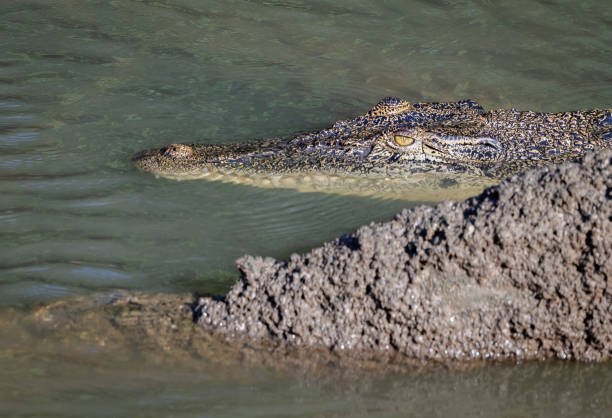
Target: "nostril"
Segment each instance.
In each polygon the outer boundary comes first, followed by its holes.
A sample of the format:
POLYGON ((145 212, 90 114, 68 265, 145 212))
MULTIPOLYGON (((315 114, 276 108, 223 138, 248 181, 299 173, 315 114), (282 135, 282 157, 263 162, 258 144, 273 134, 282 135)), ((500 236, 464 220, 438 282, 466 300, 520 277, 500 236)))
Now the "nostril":
POLYGON ((187 158, 193 155, 193 149, 191 146, 183 144, 172 144, 167 146, 165 150, 163 151, 163 155, 169 158, 177 159, 182 158, 187 158))

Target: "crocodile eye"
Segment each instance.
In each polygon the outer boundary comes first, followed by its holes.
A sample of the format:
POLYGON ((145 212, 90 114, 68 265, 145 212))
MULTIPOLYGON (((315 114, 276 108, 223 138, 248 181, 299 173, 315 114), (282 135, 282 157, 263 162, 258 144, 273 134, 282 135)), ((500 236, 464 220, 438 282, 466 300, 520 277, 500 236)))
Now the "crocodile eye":
POLYGON ((413 144, 415 140, 413 137, 399 135, 395 135, 394 137, 394 141, 396 145, 401 146, 408 146, 413 144))

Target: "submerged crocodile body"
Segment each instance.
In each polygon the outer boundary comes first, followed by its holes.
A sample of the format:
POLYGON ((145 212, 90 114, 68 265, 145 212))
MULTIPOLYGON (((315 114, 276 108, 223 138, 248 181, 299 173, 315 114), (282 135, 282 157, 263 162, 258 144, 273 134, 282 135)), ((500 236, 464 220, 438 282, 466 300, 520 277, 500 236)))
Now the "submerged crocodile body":
POLYGON ((419 182, 423 173, 441 175, 439 184, 454 184, 457 178, 480 178, 484 182, 516 173, 530 167, 572 160, 591 150, 612 147, 612 110, 595 110, 554 113, 542 113, 512 109, 486 111, 473 100, 443 103, 412 103, 396 98, 385 98, 366 114, 350 120, 340 121, 328 129, 287 139, 274 139, 243 144, 216 145, 212 144, 175 144, 142 153, 134 159, 138 167, 159 176, 174 179, 208 178, 264 186, 297 187, 307 181, 317 181, 330 187, 335 182, 344 186, 368 179, 368 187, 381 187, 386 179, 392 189, 404 183, 419 182))

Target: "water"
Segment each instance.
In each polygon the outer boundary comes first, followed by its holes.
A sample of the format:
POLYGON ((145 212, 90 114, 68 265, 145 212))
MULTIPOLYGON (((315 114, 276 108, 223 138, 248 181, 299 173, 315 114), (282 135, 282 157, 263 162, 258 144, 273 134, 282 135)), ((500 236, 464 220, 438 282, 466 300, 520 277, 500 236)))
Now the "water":
MULTIPOLYGON (((392 95, 414 101, 476 98, 484 107, 506 107, 550 111, 612 106, 612 11, 597 1, 571 2, 526 1, 502 3, 483 1, 387 1, 383 2, 337 1, 98 1, 1 1, 0 7, 0 306, 19 306, 115 288, 173 292, 178 291, 224 292, 236 278, 232 260, 245 253, 287 257, 291 252, 305 251, 367 222, 388 219, 402 208, 419 203, 410 199, 396 200, 255 188, 229 184, 159 180, 135 170, 129 160, 136 152, 174 142, 235 142, 315 130, 367 111, 379 98, 392 95)), ((294 377, 234 370, 231 379, 207 369, 194 372, 191 367, 154 369, 146 362, 135 366, 92 354, 79 361, 53 347, 43 352, 29 351, 36 338, 14 357, 0 354, 0 365, 12 371, 0 379, 3 388, 23 385, 10 400, 12 415, 43 414, 44 410, 91 416, 99 405, 115 404, 139 413, 222 415, 391 415, 413 410, 435 415, 470 410, 472 400, 498 415, 497 402, 511 409, 525 396, 536 407, 539 392, 552 413, 598 415, 610 407, 592 392, 570 384, 578 376, 594 380, 610 392, 610 368, 605 365, 527 365, 476 372, 473 389, 483 389, 483 397, 473 399, 459 388, 471 375, 449 373, 409 376, 391 376, 355 392, 332 392, 294 377), (429 379, 428 405, 440 403, 440 409, 426 408, 417 384, 429 379), (578 409, 562 408, 550 398, 556 394, 578 409), (515 391, 487 392, 487 387, 505 383, 515 391), (521 373, 532 375, 533 382, 525 385, 521 373), (559 384, 546 381, 551 369, 559 384), (19 401, 36 400, 37 407, 19 401)))

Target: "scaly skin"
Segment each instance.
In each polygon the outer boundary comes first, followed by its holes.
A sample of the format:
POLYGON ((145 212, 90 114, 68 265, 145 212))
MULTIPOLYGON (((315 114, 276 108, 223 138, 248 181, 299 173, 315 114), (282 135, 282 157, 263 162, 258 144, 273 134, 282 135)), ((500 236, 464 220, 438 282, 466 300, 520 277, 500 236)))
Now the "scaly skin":
POLYGON ((438 186, 453 184, 459 179, 480 179, 479 188, 498 178, 519 172, 525 168, 575 159, 588 151, 612 147, 612 110, 596 110, 555 113, 541 113, 511 109, 486 111, 473 100, 444 103, 411 103, 395 98, 385 98, 365 115, 334 124, 331 128, 287 140, 275 139, 243 144, 220 145, 200 144, 172 144, 159 149, 143 152, 134 159, 138 167, 159 176, 174 179, 210 178, 262 186, 298 187, 306 179, 320 178, 320 185, 342 188, 361 183, 361 189, 394 189, 405 183, 422 184, 423 173, 434 173, 439 176, 438 186), (384 178, 390 186, 381 186, 384 178))

